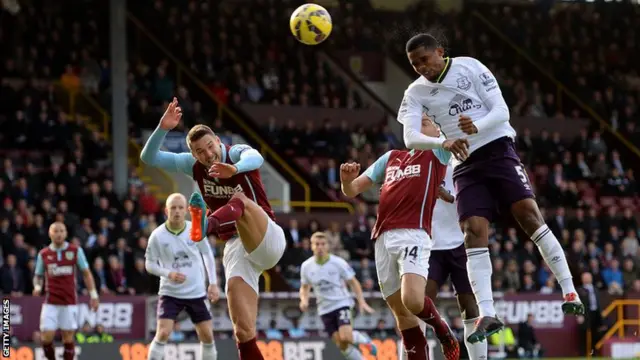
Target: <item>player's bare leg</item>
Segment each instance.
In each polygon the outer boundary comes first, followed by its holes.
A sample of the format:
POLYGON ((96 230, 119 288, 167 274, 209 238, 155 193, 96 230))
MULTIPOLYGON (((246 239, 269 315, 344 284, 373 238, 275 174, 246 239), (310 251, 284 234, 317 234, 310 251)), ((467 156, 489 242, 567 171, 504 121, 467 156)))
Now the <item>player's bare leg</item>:
POLYGON ((63 360, 74 360, 75 356, 75 330, 61 330, 62 341, 64 347, 63 360))
POLYGON ((233 325, 234 333, 238 346, 240 360, 264 360, 257 345, 256 338, 257 334, 256 327, 258 304, 258 295, 249 284, 248 284, 240 277, 233 277, 228 280, 228 287, 227 298, 231 320, 233 325))
POLYGON ((174 320, 169 319, 159 318, 157 321, 156 332, 155 336, 149 347, 147 359, 150 360, 160 360, 164 359, 165 351, 165 346, 174 327, 174 320))
POLYGON ((573 283, 572 277, 564 251, 561 245, 555 236, 546 224, 534 199, 529 198, 513 203, 511 209, 514 217, 524 231, 537 246, 542 256, 558 281, 562 289, 564 300, 562 307, 563 313, 579 315, 584 314, 585 309, 578 296, 573 283))
POLYGON ((364 359, 364 358, 359 350, 355 344, 354 346, 353 330, 352 326, 348 325, 343 325, 339 327, 338 331, 332 334, 332 339, 333 341, 341 351, 347 360, 360 360, 364 359))
POLYGON ((214 341, 212 320, 207 320, 198 323, 194 325, 198 338, 201 343, 201 348, 202 360, 217 360, 217 352, 214 341))
POLYGON ((56 360, 54 347, 53 343, 55 336, 55 331, 41 331, 41 339, 43 351, 46 359, 49 360, 56 360))
POLYGON ((401 291, 398 291, 385 299, 394 316, 398 327, 401 332, 404 347, 407 360, 424 360, 428 359, 428 352, 427 341, 420 325, 418 317, 411 312, 403 303, 402 298, 401 291))
MULTIPOLYGON (((469 343, 466 338, 473 330, 474 324, 479 316, 479 312, 475 300, 475 296, 470 293, 464 293, 460 294, 457 294, 457 299, 464 325, 465 343, 470 360, 487 359, 487 341, 474 344, 469 343)), ((426 295, 435 301, 439 292, 440 286, 436 281, 429 279, 427 282, 426 295)))
POLYGON ((474 330, 466 339, 472 344, 483 341, 488 337, 493 334, 500 331, 504 325, 496 316, 491 285, 492 265, 488 248, 489 219, 478 216, 471 216, 461 222, 461 226, 464 233, 464 238, 467 255, 467 267, 469 278, 476 300, 480 315, 475 324, 474 330))
POLYGON ((407 273, 402 276, 401 291, 401 300, 403 305, 412 313, 432 327, 441 343, 442 349, 445 356, 448 360, 459 359, 460 350, 458 342, 447 324, 441 317, 437 310, 433 301, 430 297, 425 296, 425 289, 428 281, 422 276, 417 274, 407 273))

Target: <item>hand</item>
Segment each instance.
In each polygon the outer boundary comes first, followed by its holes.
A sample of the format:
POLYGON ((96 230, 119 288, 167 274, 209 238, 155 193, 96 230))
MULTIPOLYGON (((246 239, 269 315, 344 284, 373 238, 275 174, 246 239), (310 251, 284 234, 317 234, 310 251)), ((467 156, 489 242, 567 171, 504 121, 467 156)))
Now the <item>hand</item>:
POLYGON ((90 308, 93 312, 97 312, 99 305, 99 299, 90 299, 89 306, 90 308))
POLYGON ((465 133, 468 135, 472 135, 478 133, 478 129, 477 128, 473 123, 472 119, 469 116, 465 115, 461 115, 460 114, 458 127, 465 133))
POLYGON ((364 312, 368 314, 372 314, 375 313, 375 310, 369 306, 366 302, 367 301, 362 301, 364 302, 359 303, 359 307, 361 312, 364 312))
POLYGON ((32 291, 32 295, 35 296, 40 296, 42 292, 42 290, 40 289, 35 289, 32 291))
POLYGON ((220 295, 220 290, 217 284, 210 284, 208 288, 207 294, 208 298, 212 303, 216 303, 219 299, 220 295))
POLYGON ((340 179, 341 183, 345 184, 349 184, 357 178, 360 173, 361 165, 357 163, 352 162, 350 163, 345 163, 340 165, 340 179))
POLYGON ((235 175, 238 171, 236 166, 231 164, 217 162, 212 165, 208 172, 209 176, 218 178, 223 179, 227 179, 235 175))
POLYGON ((455 199, 454 198, 449 192, 450 191, 446 190, 443 186, 440 186, 439 188, 437 197, 442 200, 448 203, 454 203, 455 199))
POLYGON ((468 151, 469 145, 468 140, 464 139, 452 139, 446 140, 443 144, 443 148, 448 151, 452 153, 458 160, 463 161, 468 157, 468 151))
POLYGON ((186 277, 185 275, 178 272, 170 272, 168 277, 170 280, 179 284, 183 283, 186 279, 186 277))
POLYGON ((306 301, 301 299, 300 302, 299 307, 302 312, 306 312, 307 311, 309 307, 309 303, 307 299, 306 301))
POLYGON ((178 99, 174 97, 172 102, 168 106, 160 121, 160 128, 164 130, 169 131, 175 128, 179 124, 182 117, 182 110, 178 103, 178 99))

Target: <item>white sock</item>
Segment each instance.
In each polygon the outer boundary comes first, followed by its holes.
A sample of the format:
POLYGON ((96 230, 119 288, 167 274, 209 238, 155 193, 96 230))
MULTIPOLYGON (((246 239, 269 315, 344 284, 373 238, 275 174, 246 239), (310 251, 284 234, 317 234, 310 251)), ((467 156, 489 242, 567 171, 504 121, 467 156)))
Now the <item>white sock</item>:
POLYGON ((202 343, 201 341, 201 348, 202 360, 217 360, 217 352, 215 344, 215 342, 211 343, 202 343))
POLYGON ((474 323, 478 318, 463 320, 464 326, 464 338, 465 346, 467 350, 468 354, 470 360, 488 360, 488 344, 487 340, 473 344, 472 344, 467 341, 467 337, 473 332, 474 328, 474 323))
POLYGON ((563 295, 564 296, 570 293, 576 293, 568 263, 563 249, 559 242, 547 225, 545 224, 535 231, 531 237, 532 241, 536 244, 543 258, 548 265, 561 286, 563 295))
POLYGON ((358 349, 354 346, 350 345, 346 350, 342 352, 345 357, 346 360, 364 360, 362 355, 358 349))
POLYGON ((166 343, 158 342, 155 338, 151 343, 149 347, 147 360, 160 360, 164 359, 164 351, 166 343))
POLYGON ((474 248, 466 249, 467 257, 467 267, 468 275, 479 309, 480 317, 492 317, 496 315, 493 298, 491 282, 492 270, 492 265, 488 247, 483 248, 474 248))
POLYGON ((357 330, 353 330, 353 341, 355 345, 363 344, 367 344, 371 342, 370 338, 361 332, 357 330))

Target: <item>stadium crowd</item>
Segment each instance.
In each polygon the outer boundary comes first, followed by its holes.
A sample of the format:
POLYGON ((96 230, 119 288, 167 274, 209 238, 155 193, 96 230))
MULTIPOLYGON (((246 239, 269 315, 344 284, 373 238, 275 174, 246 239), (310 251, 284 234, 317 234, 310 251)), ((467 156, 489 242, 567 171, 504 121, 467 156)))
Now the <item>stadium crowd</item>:
MULTIPOLYGON (((67 223, 71 240, 85 249, 101 292, 116 294, 152 294, 156 287, 144 269, 144 254, 148 233, 164 219, 162 206, 131 168, 129 193, 119 198, 113 191, 109 143, 98 131, 86 129, 78 116, 67 111, 67 105, 56 89, 83 90, 98 96, 109 93, 109 63, 99 49, 107 48, 103 28, 94 16, 82 19, 59 17, 30 28, 31 20, 44 16, 44 9, 30 6, 11 23, 2 22, 2 48, 13 50, 3 53, 1 119, 8 129, 0 139, 3 161, 0 182, 0 246, 3 262, 0 278, 1 292, 15 296, 30 293, 36 252, 48 243, 47 226, 57 219, 67 223), (12 39, 11 26, 24 30, 24 39, 12 39), (61 44, 61 39, 73 39, 64 46, 37 47, 40 43, 61 44), (13 47, 13 40, 25 42, 13 47)), ((253 11, 210 2, 191 2, 186 13, 175 12, 176 1, 155 1, 155 10, 148 12, 145 22, 160 38, 165 31, 172 33, 170 46, 211 85, 211 89, 223 102, 236 103, 245 101, 300 105, 356 108, 366 106, 354 93, 314 57, 314 51, 297 46, 284 29, 275 27, 271 15, 287 18, 277 2, 257 1, 253 11)), ((584 129, 576 139, 567 139, 556 133, 522 131, 517 141, 551 228, 561 237, 576 272, 591 271, 596 287, 616 294, 631 289, 640 290, 640 232, 634 211, 637 207, 638 184, 632 169, 622 162, 614 144, 605 143, 599 132, 584 129)), ((264 129, 266 136, 282 139, 275 144, 280 151, 304 154, 309 160, 311 176, 328 191, 339 191, 338 165, 344 160, 357 160, 365 167, 388 149, 403 146, 385 127, 355 128, 346 122, 339 125, 290 122, 285 127, 273 126, 264 129)), ((309 234, 326 229, 335 253, 351 261, 366 291, 377 289, 370 232, 376 210, 377 191, 370 191, 357 206, 357 215, 345 217, 344 223, 321 224, 315 220, 303 225, 294 220, 284 225, 289 247, 278 269, 294 288, 298 286, 299 266, 310 254, 309 234)), ((163 105, 176 92, 187 115, 185 127, 213 121, 199 101, 190 100, 188 87, 178 87, 169 74, 167 60, 155 63, 141 59, 130 70, 129 94, 133 136, 139 136, 141 128, 154 128, 163 105)), ((492 229, 491 244, 494 268, 494 290, 547 293, 557 291, 557 285, 532 244, 512 227, 492 229)), ((481 45, 465 44, 466 53, 491 60, 487 62, 500 75, 512 74, 513 78, 501 78, 514 114, 558 116, 555 95, 550 96, 513 67, 496 63, 502 53, 481 45)), ((618 117, 631 136, 638 136, 634 123, 637 99, 618 93, 614 106, 604 100, 603 110, 608 118, 618 117)), ((355 18, 342 32, 349 34, 366 20, 355 18)), ((370 34, 358 43, 373 47, 370 34)), ((466 34, 459 28, 452 42, 466 34)), ((602 89, 602 98, 610 99, 607 88, 602 89)), ((218 120, 213 128, 221 129, 224 125, 218 120)), ((569 112, 563 116, 577 117, 581 114, 569 112)))

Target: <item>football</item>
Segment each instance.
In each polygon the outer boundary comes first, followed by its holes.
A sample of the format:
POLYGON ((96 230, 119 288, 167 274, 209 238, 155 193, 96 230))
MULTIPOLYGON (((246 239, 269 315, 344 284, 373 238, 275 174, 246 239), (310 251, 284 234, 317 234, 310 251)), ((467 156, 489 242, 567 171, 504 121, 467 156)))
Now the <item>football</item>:
POLYGON ((292 14, 290 20, 290 29, 297 40, 306 45, 316 45, 321 43, 328 38, 332 30, 332 20, 328 11, 320 5, 310 3, 298 7, 292 14))

